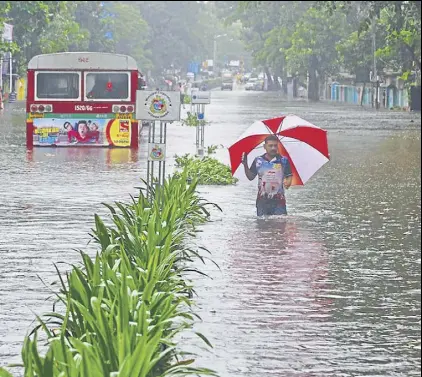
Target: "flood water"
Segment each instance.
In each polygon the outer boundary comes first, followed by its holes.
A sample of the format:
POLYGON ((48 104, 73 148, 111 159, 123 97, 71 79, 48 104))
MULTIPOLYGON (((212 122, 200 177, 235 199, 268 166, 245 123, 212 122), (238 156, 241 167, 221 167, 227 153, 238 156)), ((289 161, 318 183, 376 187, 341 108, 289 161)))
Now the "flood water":
MULTIPOLYGON (((198 313, 204 321, 196 326, 214 344, 214 349, 198 358, 200 364, 217 370, 221 377, 276 377, 420 376, 421 295, 421 206, 420 202, 421 180, 421 127, 419 114, 373 111, 334 105, 287 102, 277 94, 238 91, 224 92, 214 91, 205 117, 212 122, 205 132, 205 144, 229 146, 254 120, 269 118, 283 113, 294 113, 328 130, 331 159, 304 187, 296 187, 287 192, 288 217, 257 219, 255 213, 256 182, 242 181, 232 187, 200 187, 201 194, 207 199, 220 205, 224 212, 214 212, 213 222, 203 227, 197 241, 209 249, 221 270, 210 264, 202 267, 213 279, 196 278, 198 313)), ((56 280, 53 262, 75 263, 80 259, 74 248, 86 249, 94 213, 107 213, 100 203, 128 199, 146 172, 145 147, 138 151, 95 149, 35 149, 31 154, 26 151, 23 113, 17 108, 0 116, 0 366, 19 361, 24 335, 32 328, 35 315, 51 309, 50 292, 46 285, 56 280)), ((172 124, 168 131, 168 156, 194 152, 195 129, 172 124)), ((215 156, 228 164, 227 151, 221 147, 215 156)), ((171 157, 167 165, 170 173, 174 161, 171 157)))

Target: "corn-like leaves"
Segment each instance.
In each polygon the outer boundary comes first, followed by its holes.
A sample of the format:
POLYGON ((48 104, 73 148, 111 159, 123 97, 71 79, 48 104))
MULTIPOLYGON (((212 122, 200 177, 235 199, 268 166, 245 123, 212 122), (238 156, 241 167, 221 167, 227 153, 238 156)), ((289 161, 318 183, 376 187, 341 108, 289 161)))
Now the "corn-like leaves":
MULTIPOLYGON (((104 204, 110 211, 112 225, 108 226, 99 216, 95 214, 95 226, 91 236, 100 249, 93 259, 81 251, 82 263, 81 267, 74 266, 64 279, 57 268, 61 289, 57 300, 65 305, 66 313, 51 312, 38 319, 40 323, 24 341, 22 356, 26 377, 155 377, 216 375, 212 370, 193 367, 194 361, 191 354, 188 359, 183 359, 184 352, 176 344, 175 337, 181 332, 192 329, 196 315, 192 310, 193 288, 184 276, 188 272, 204 273, 188 265, 196 259, 206 262, 200 252, 188 246, 189 237, 197 232, 196 226, 208 221, 210 215, 206 207, 214 205, 199 198, 196 193, 197 180, 187 185, 187 173, 183 172, 165 181, 162 187, 149 187, 151 195, 147 198, 143 190, 128 203, 104 204), (38 338, 37 334, 41 329, 48 338, 48 350, 42 357, 37 350, 38 338)), ((208 347, 213 347, 203 334, 196 333, 208 347)), ((4 370, 0 369, 0 377, 11 376, 4 370)))

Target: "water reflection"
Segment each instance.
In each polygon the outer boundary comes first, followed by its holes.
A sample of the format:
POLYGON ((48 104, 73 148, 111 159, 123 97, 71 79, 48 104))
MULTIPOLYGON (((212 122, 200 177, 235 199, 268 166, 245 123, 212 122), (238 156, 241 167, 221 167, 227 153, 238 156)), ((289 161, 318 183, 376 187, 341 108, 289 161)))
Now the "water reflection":
POLYGON ((69 147, 62 148, 46 147, 41 148, 35 148, 26 152, 27 161, 31 163, 42 163, 47 162, 51 163, 51 159, 58 163, 65 163, 69 162, 74 163, 80 163, 86 161, 94 161, 97 163, 104 163, 109 169, 116 165, 123 164, 137 163, 139 159, 139 154, 138 150, 127 148, 93 148, 85 147, 81 148, 69 147))
MULTIPOLYGON (((387 376, 420 376, 420 234, 421 213, 420 122, 409 123, 419 117, 414 114, 363 111, 359 109, 297 102, 289 103, 274 93, 213 92, 213 99, 205 114, 213 123, 205 130, 206 145, 230 145, 253 121, 277 116, 281 112, 295 113, 328 131, 331 160, 305 187, 291 189, 287 194, 289 216, 285 218, 256 219, 254 205, 256 182, 242 182, 236 187, 200 187, 201 195, 222 207, 225 212, 216 214, 214 222, 205 226, 197 241, 209 248, 221 271, 208 264, 200 267, 214 278, 195 281, 199 313, 204 321, 197 326, 214 344, 213 354, 201 353, 200 365, 213 367, 224 377, 312 376, 316 377, 387 376)), ((146 151, 141 146, 139 153, 126 149, 36 149, 26 155, 24 117, 3 114, 0 119, 0 188, 1 195, 0 215, 0 363, 18 362, 24 334, 37 314, 52 308, 43 301, 49 294, 38 280, 37 273, 47 280, 56 280, 52 261, 77 262, 79 258, 72 248, 85 248, 94 213, 101 211, 102 201, 127 200, 145 173, 146 151)), ((194 151, 195 129, 173 125, 168 130, 168 156, 194 151)), ((219 149, 217 157, 227 158, 225 151, 219 149)))
MULTIPOLYGON (((225 245, 217 248, 213 254, 219 261, 222 255, 214 255, 220 249, 225 255, 222 275, 216 273, 211 292, 207 289, 206 297, 207 307, 216 307, 218 319, 207 313, 200 313, 205 316, 203 329, 210 333, 216 350, 216 358, 211 361, 218 366, 222 377, 283 376, 330 376, 329 369, 325 369, 321 365, 328 361, 331 352, 338 352, 335 339, 324 335, 327 331, 334 300, 324 294, 332 288, 328 277, 329 269, 329 256, 325 246, 312 222, 300 217, 289 216, 280 218, 272 217, 265 219, 248 218, 238 219, 233 222, 223 219, 223 224, 212 224, 207 230, 207 238, 212 231, 221 235, 224 228, 225 245), (316 365, 327 374, 315 374, 308 366, 316 365), (323 350, 317 339, 323 339, 327 349, 323 350), (224 364, 218 359, 225 352, 224 364), (213 297, 213 292, 217 293, 218 297, 213 297), (316 354, 314 348, 319 350, 316 354)), ((200 305, 206 304, 199 296, 200 305)))

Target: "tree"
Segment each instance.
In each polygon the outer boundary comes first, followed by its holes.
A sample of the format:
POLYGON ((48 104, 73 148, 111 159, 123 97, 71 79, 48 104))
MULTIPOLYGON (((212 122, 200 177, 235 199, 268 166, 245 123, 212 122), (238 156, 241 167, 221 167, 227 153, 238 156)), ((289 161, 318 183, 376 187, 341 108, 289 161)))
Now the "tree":
POLYGON ((342 13, 336 12, 327 18, 326 13, 313 6, 310 6, 296 24, 296 28, 291 37, 291 47, 285 50, 287 66, 292 71, 296 70, 302 73, 307 71, 309 75, 309 79, 308 98, 315 101, 319 101, 319 85, 327 75, 331 75, 337 72, 339 68, 336 46, 341 40, 347 28, 346 18, 342 13))
POLYGON ((4 16, 7 15, 10 10, 11 6, 11 2, 7 1, 1 1, 0 4, 0 58, 2 57, 4 53, 10 52, 15 53, 18 49, 16 42, 12 42, 4 41, 2 40, 4 30, 3 27, 4 27, 4 23, 9 20, 9 18, 4 16))
POLYGON ((202 26, 199 22, 202 8, 208 5, 190 1, 169 2, 165 1, 138 1, 137 4, 143 17, 149 26, 148 42, 144 47, 149 50, 153 65, 153 69, 156 74, 160 74, 166 68, 184 69, 188 64, 189 61, 196 57, 206 48, 203 42, 198 36, 202 34, 202 26))
POLYGON ((274 65, 275 57, 271 52, 271 43, 266 45, 267 35, 277 26, 280 19, 280 7, 284 6, 276 2, 254 2, 240 1, 235 8, 231 8, 231 13, 226 14, 226 25, 236 21, 240 21, 244 27, 242 36, 247 48, 251 53, 254 60, 254 65, 262 66, 267 76, 269 88, 274 88, 270 69, 274 65))
MULTIPOLYGON (((380 20, 380 26, 385 29, 387 33, 384 42, 379 49, 378 56, 386 58, 399 55, 399 60, 405 71, 410 66, 421 72, 421 1, 369 1, 358 3, 364 3, 368 10, 367 15, 361 22, 358 30, 359 34, 363 31, 369 30, 374 20, 380 20)), ((354 11, 354 2, 350 1, 328 1, 326 2, 321 2, 321 6, 325 8, 329 13, 338 10, 344 13, 349 14, 354 11)))
POLYGON ((130 2, 111 2, 108 9, 111 15, 112 21, 111 20, 110 30, 112 30, 112 51, 118 53, 132 56, 137 62, 141 70, 145 70, 151 68, 152 64, 150 59, 151 55, 146 46, 148 42, 148 35, 149 29, 148 25, 141 15, 139 7, 135 4, 130 2))
POLYGON ((13 31, 14 41, 18 47, 17 51, 15 52, 14 57, 17 61, 19 66, 18 70, 22 72, 26 70, 26 63, 34 56, 41 53, 40 38, 43 34, 47 26, 52 20, 54 15, 66 10, 68 1, 18 1, 10 3, 4 14, 7 21, 13 24, 13 31))
POLYGON ((39 38, 39 42, 40 52, 44 54, 65 51, 74 51, 87 50, 89 46, 89 32, 81 28, 79 23, 76 20, 75 13, 80 3, 86 3, 84 2, 74 2, 72 3, 68 3, 59 13, 55 14, 51 21, 45 25, 45 29, 39 38))
POLYGON ((74 13, 74 19, 79 25, 81 33, 87 37, 79 47, 82 50, 101 52, 111 52, 113 44, 111 37, 111 32, 112 18, 109 11, 108 6, 111 6, 111 2, 93 1, 77 1, 74 13))

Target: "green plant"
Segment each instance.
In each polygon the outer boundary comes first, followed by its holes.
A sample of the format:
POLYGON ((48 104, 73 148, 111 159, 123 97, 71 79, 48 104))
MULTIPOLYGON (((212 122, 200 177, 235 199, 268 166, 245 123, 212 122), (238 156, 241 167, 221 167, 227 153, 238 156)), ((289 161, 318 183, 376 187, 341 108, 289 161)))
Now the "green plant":
MULTIPOLYGON (((114 202, 114 206, 105 204, 110 211, 112 224, 108 227, 99 216, 95 214, 95 226, 91 236, 100 249, 93 260, 81 251, 82 262, 80 266, 73 266, 64 280, 56 266, 61 288, 56 300, 63 308, 62 312, 54 311, 38 318, 39 324, 25 339, 22 354, 25 377, 98 377, 151 377, 217 375, 212 370, 192 366, 195 355, 184 353, 175 340, 178 334, 192 330, 195 317, 192 283, 185 278, 186 273, 204 273, 188 265, 198 257, 204 264, 206 259, 188 244, 189 237, 195 234, 197 225, 207 222, 210 215, 208 206, 219 207, 198 197, 196 193, 197 179, 187 186, 187 170, 165 181, 163 186, 149 188, 151 195, 149 200, 141 189, 138 196, 129 203, 114 202), (38 333, 41 329, 48 338, 48 348, 44 357, 40 355, 38 349, 38 333)), ((212 346, 203 334, 196 333, 208 346, 212 346)))
MULTIPOLYGON (((237 183, 238 179, 232 176, 230 168, 216 159, 209 157, 199 158, 186 154, 182 156, 175 155, 176 167, 183 169, 191 179, 197 179, 199 184, 206 185, 233 185, 237 183)), ((182 173, 176 173, 177 175, 182 173)))
POLYGON ((186 118, 181 121, 181 125, 183 126, 196 127, 200 125, 206 125, 210 123, 204 120, 200 120, 197 118, 197 114, 189 112, 187 112, 187 118, 186 118))
POLYGON ((13 377, 12 374, 11 374, 3 368, 0 367, 0 377, 13 377))
POLYGON ((207 147, 207 153, 210 154, 214 154, 215 152, 218 148, 218 146, 216 145, 211 145, 207 147))

